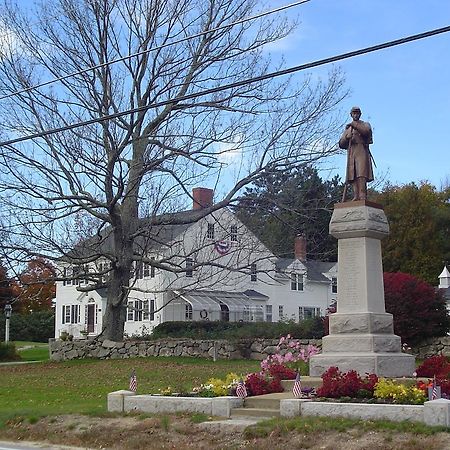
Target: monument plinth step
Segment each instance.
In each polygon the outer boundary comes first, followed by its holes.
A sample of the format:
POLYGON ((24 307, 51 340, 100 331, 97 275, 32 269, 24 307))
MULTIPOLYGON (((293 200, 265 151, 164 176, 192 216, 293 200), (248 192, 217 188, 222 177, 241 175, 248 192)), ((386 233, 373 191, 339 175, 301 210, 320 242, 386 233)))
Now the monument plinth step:
POLYGON ((328 368, 333 366, 338 367, 343 373, 352 370, 356 371, 361 375, 368 373, 374 373, 379 376, 388 377, 411 377, 415 370, 415 360, 414 356, 402 353, 384 353, 362 352, 327 352, 311 357, 310 364, 310 376, 321 376, 328 368))
POLYGON ((362 334, 338 334, 325 336, 322 340, 322 349, 324 354, 327 354, 331 352, 350 352, 397 353, 401 353, 401 338, 393 334, 362 334))

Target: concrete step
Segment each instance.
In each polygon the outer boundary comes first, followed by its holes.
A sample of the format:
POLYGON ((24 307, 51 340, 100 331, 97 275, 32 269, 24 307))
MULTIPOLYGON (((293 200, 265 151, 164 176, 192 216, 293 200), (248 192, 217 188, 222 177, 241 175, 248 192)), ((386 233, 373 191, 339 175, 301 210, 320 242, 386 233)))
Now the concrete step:
MULTIPOLYGON (((301 379, 302 387, 314 388, 318 388, 322 385, 322 381, 321 377, 316 377, 302 376, 301 379)), ((295 380, 283 380, 282 379, 281 384, 285 392, 290 392, 292 391, 295 380)))
POLYGON ((280 417, 280 411, 278 407, 278 409, 264 408, 256 408, 244 407, 242 408, 233 408, 231 411, 231 418, 244 417, 266 418, 275 417, 280 417))
POLYGON ((245 408, 250 408, 271 409, 280 409, 280 398, 268 398, 264 396, 256 396, 254 397, 247 397, 245 400, 245 408))

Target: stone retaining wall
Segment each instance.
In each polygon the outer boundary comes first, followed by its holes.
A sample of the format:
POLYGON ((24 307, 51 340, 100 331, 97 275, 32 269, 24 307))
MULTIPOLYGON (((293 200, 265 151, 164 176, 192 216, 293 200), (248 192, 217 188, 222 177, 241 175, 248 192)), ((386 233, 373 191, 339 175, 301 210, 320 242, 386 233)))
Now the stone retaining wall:
MULTIPOLYGON (((121 342, 89 340, 65 341, 50 339, 50 353, 51 359, 56 361, 85 358, 114 359, 123 359, 133 357, 158 356, 182 356, 212 358, 223 359, 248 359, 261 360, 271 354, 275 354, 278 343, 278 339, 245 339, 234 342, 223 340, 164 339, 152 341, 131 341, 121 342)), ((450 336, 427 339, 412 349, 412 353, 419 358, 423 358, 441 353, 450 357, 450 336)), ((321 340, 299 340, 304 345, 313 344, 321 348, 321 340)))
POLYGON ((444 337, 431 338, 424 341, 418 345, 413 347, 412 352, 414 355, 420 358, 424 358, 442 353, 447 356, 450 356, 450 336, 446 336, 444 337))
MULTIPOLYGON (((178 356, 199 357, 217 359, 245 359, 262 360, 271 354, 275 354, 279 339, 245 339, 234 342, 223 340, 164 339, 152 341, 135 341, 115 342, 108 340, 87 340, 65 341, 51 339, 49 343, 50 355, 51 360, 57 361, 86 358, 111 359, 124 359, 134 357, 159 356, 178 356)), ((321 348, 321 340, 299 340, 304 345, 313 344, 321 348)), ((280 353, 288 351, 286 349, 280 353)))

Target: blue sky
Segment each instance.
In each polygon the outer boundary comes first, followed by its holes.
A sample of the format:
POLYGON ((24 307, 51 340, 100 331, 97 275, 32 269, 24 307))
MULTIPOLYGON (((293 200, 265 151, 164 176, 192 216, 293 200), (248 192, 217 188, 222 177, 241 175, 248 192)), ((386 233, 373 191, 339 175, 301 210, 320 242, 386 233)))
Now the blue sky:
MULTIPOLYGON (((375 174, 379 179, 384 177, 395 184, 401 184, 426 180, 439 187, 450 181, 450 32, 433 37, 343 61, 338 64, 344 72, 351 95, 342 105, 347 112, 354 105, 360 106, 363 112, 362 119, 370 122, 374 131, 374 143, 371 148, 378 167, 375 174)), ((313 0, 289 11, 290 16, 298 15, 301 23, 295 33, 280 45, 288 67, 339 54, 425 31, 450 25, 450 2, 445 0, 313 0)), ((343 155, 330 163, 343 177, 345 159, 343 155)), ((325 76, 329 67, 323 66, 310 72, 325 76)), ((288 4, 286 0, 271 0, 270 7, 288 4)))
MULTIPOLYGON (((342 105, 345 115, 354 104, 360 106, 363 112, 362 119, 370 122, 374 131, 374 142, 371 149, 377 164, 375 175, 377 180, 388 180, 394 184, 429 181, 438 188, 450 182, 450 49, 450 32, 422 40, 342 61, 338 63, 345 75, 351 94, 342 105)), ((425 31, 450 25, 450 0, 311 0, 282 14, 300 19, 299 28, 276 47, 271 49, 275 56, 283 54, 287 67, 301 64, 425 31)), ((337 173, 344 177, 346 157, 342 155, 326 162, 332 170, 321 172, 325 178, 337 173)), ((266 10, 290 3, 294 0, 267 0, 260 10, 266 10)), ((326 77, 330 65, 310 70, 313 75, 326 77)), ((29 0, 21 0, 22 6, 33 3, 29 0)), ((301 79, 306 73, 300 72, 295 75, 301 79)))

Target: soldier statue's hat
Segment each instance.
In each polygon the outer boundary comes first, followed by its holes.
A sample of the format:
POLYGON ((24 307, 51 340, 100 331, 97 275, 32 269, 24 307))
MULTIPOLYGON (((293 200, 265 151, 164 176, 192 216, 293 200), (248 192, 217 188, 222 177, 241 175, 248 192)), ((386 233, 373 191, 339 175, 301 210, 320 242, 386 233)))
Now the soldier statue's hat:
POLYGON ((351 109, 351 112, 357 111, 361 113, 361 109, 357 106, 353 106, 351 109))

